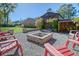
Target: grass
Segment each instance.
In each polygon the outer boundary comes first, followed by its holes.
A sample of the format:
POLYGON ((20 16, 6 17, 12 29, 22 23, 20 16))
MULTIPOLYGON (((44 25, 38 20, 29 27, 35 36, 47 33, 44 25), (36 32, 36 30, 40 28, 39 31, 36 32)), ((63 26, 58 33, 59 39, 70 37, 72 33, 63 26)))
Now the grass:
POLYGON ((13 29, 15 33, 20 32, 22 32, 22 28, 20 27, 1 27, 1 30, 5 32, 6 32, 10 29, 13 29))

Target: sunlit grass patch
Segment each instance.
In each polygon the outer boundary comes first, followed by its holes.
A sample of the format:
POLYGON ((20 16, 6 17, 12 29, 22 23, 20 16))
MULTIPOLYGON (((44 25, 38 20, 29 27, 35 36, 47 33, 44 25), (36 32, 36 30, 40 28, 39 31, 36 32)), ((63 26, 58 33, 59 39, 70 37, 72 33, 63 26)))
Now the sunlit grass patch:
POLYGON ((15 33, 20 32, 22 32, 22 28, 20 27, 1 27, 1 30, 5 32, 6 32, 11 29, 13 29, 15 33))

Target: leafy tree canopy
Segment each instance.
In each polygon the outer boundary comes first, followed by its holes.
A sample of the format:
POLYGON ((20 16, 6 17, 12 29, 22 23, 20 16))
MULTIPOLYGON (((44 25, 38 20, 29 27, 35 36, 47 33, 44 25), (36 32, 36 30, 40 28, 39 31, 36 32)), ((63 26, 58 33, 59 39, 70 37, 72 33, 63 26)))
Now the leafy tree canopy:
POLYGON ((58 13, 62 15, 65 19, 71 19, 75 17, 77 12, 76 7, 75 7, 71 4, 65 4, 61 5, 62 6, 58 9, 58 13))

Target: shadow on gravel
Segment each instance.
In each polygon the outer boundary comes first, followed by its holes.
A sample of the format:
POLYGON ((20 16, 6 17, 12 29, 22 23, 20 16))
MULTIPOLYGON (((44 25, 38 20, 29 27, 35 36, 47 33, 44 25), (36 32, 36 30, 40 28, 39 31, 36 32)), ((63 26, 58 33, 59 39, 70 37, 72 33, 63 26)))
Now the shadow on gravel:
POLYGON ((10 54, 6 56, 19 56, 18 52, 18 48, 17 48, 14 53, 15 54, 10 54))
POLYGON ((52 46, 56 41, 56 39, 50 39, 49 42, 52 46))
POLYGON ((77 48, 73 49, 75 51, 79 52, 79 49, 75 49, 77 48))

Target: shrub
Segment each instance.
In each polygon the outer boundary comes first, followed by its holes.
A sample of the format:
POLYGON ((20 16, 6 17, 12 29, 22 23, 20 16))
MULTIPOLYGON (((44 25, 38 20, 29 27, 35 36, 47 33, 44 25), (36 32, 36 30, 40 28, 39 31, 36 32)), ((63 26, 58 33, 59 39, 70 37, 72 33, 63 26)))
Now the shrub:
POLYGON ((55 31, 59 30, 58 29, 58 22, 57 18, 52 18, 54 19, 49 19, 49 21, 48 21, 52 28, 51 29, 55 31))
POLYGON ((44 29, 45 28, 45 24, 43 19, 41 18, 37 19, 35 22, 35 26, 39 29, 44 29))
POLYGON ((57 20, 53 20, 53 27, 56 29, 58 29, 58 21, 57 20))
POLYGON ((24 25, 24 28, 37 28, 33 25, 29 24, 30 25, 24 25))
POLYGON ((5 25, 7 24, 1 24, 0 26, 3 27, 15 27, 15 25, 11 24, 5 25))
POLYGON ((79 18, 74 18, 73 21, 75 22, 79 22, 79 18))
POLYGON ((79 30, 79 17, 75 18, 73 20, 76 24, 76 30, 79 30))

